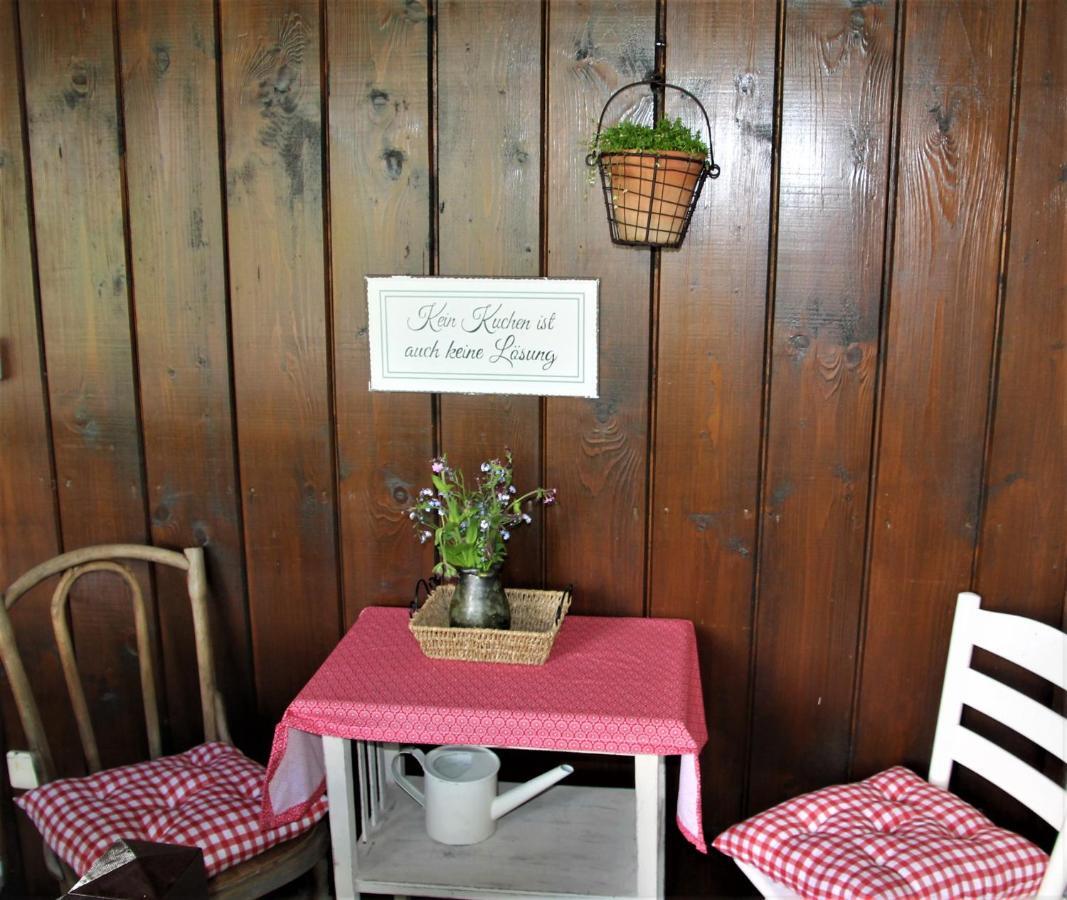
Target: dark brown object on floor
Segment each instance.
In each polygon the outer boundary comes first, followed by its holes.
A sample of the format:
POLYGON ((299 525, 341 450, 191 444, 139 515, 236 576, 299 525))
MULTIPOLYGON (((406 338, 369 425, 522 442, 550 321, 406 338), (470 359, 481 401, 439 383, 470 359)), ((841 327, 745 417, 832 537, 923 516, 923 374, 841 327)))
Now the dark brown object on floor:
POLYGON ((91 898, 95 900, 199 900, 208 896, 203 854, 199 848, 131 840, 119 840, 103 854, 65 896, 72 898, 91 898))

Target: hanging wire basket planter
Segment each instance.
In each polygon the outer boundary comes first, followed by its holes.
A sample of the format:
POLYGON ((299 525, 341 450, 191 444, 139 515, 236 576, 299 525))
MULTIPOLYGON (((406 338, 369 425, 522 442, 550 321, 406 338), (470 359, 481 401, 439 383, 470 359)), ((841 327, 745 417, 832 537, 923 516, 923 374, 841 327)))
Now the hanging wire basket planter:
POLYGON ((601 113, 592 152, 586 158, 587 165, 599 167, 612 242, 623 245, 677 248, 682 244, 706 179, 719 177, 720 167, 714 162, 709 118, 705 109, 696 96, 684 88, 658 80, 643 80, 624 85, 609 97, 601 113), (616 97, 631 88, 645 84, 677 90, 694 100, 703 115, 707 135, 708 152, 698 154, 675 150, 623 150, 603 152, 598 149, 605 114, 616 97))

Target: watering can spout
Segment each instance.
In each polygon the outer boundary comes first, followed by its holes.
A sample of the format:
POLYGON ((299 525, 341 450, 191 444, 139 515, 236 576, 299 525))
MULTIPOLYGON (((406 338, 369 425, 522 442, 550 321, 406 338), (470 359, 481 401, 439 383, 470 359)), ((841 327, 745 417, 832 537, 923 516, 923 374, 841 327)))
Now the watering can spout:
POLYGON ((492 801, 491 812, 492 819, 496 820, 500 818, 555 784, 574 771, 572 765, 563 764, 523 784, 518 785, 505 793, 498 796, 492 801))

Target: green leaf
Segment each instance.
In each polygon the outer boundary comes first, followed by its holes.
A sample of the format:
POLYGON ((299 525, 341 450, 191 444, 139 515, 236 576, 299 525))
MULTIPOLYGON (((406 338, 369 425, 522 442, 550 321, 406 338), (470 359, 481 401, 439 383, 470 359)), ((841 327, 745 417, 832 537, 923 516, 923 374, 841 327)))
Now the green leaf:
POLYGON ((641 152, 646 151, 677 151, 696 154, 708 154, 708 147, 703 138, 683 123, 679 117, 673 120, 663 118, 652 127, 628 121, 623 121, 603 130, 592 149, 599 154, 622 152, 628 150, 641 152))
POLYGON ((500 534, 502 528, 513 529, 522 524, 521 514, 522 504, 530 498, 543 496, 545 492, 540 488, 513 498, 499 499, 498 495, 512 483, 513 468, 511 452, 506 451, 506 464, 497 459, 489 461, 489 471, 474 480, 472 487, 467 489, 462 472, 451 466, 430 474, 441 508, 430 508, 428 498, 421 496, 406 512, 413 515, 417 533, 426 530, 432 533, 439 559, 433 570, 447 577, 455 577, 458 568, 487 572, 506 558, 508 549, 500 534), (488 527, 483 531, 479 526, 484 519, 488 527))

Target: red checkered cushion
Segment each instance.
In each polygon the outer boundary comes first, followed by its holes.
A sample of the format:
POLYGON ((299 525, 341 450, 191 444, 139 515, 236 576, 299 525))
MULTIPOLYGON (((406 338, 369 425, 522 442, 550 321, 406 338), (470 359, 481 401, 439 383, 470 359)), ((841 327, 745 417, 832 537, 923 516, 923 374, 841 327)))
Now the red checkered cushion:
POLYGON ((201 745, 181 754, 107 770, 82 778, 56 780, 26 793, 16 800, 55 853, 81 875, 116 839, 123 838, 201 847, 206 869, 209 878, 311 828, 327 811, 327 798, 321 797, 303 818, 275 829, 263 830, 259 823, 265 769, 228 744, 214 742, 201 745))
POLYGON ((835 786, 799 796, 734 826, 719 835, 712 844, 723 853, 756 867, 770 878, 807 899, 871 897, 982 898, 1029 896, 1038 888, 1049 857, 1029 841, 996 826, 980 812, 947 791, 935 787, 903 767, 894 767, 859 783, 835 786))

